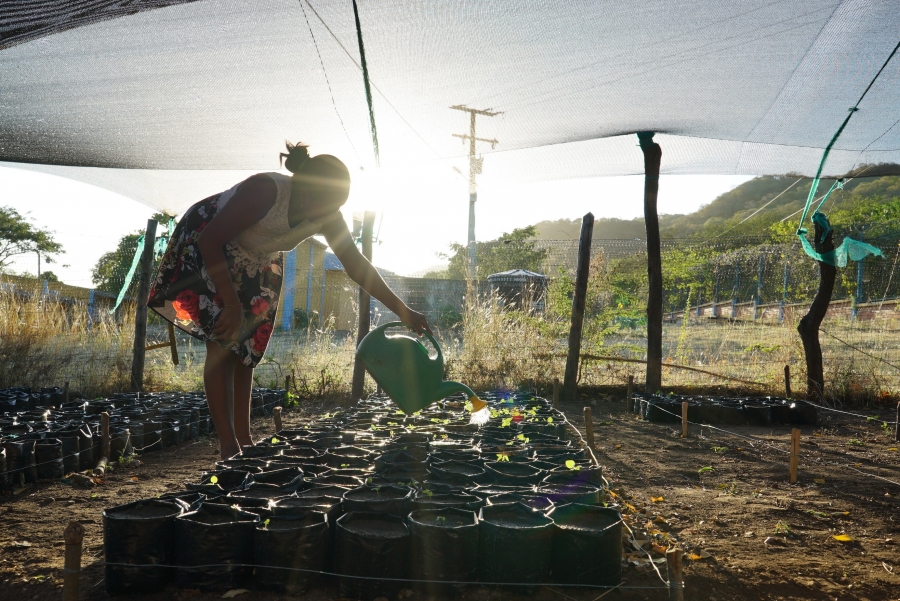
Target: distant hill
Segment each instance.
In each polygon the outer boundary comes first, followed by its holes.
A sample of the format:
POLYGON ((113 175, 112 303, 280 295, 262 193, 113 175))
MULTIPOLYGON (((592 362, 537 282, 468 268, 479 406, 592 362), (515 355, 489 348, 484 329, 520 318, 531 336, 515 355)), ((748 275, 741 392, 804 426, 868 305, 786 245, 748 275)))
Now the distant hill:
MULTIPOLYGON (((755 178, 718 197, 710 203, 689 214, 660 215, 660 233, 663 238, 676 238, 713 236, 727 233, 732 236, 768 234, 771 226, 785 218, 798 219, 810 190, 811 179, 787 175, 755 178)), ((849 211, 856 205, 869 203, 873 200, 888 200, 900 197, 900 176, 885 176, 876 178, 861 178, 848 181, 842 190, 835 191, 823 211, 829 214, 834 210, 849 211)), ((646 237, 643 217, 630 220, 601 218, 595 221, 593 239, 629 239, 646 237)), ((543 221, 535 224, 538 239, 554 240, 579 238, 581 219, 561 219, 554 221, 543 221)), ((835 180, 822 180, 817 193, 817 198, 827 192, 835 180)))

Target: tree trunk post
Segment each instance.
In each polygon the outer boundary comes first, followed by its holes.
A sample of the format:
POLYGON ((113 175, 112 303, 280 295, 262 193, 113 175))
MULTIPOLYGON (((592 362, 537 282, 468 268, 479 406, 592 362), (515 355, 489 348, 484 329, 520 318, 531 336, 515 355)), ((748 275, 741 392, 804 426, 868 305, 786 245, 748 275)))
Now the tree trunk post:
POLYGON ((634 376, 629 374, 626 392, 626 407, 629 411, 633 411, 633 392, 634 376))
POLYGON ((84 526, 77 521, 70 521, 64 531, 64 540, 65 544, 63 578, 63 601, 78 601, 79 593, 79 582, 81 570, 82 548, 84 533, 84 526))
MULTIPOLYGON (((836 267, 819 261, 820 279, 817 292, 808 312, 800 321, 797 327, 803 345, 807 370, 807 399, 816 402, 824 402, 824 376, 822 352, 819 340, 819 328, 826 315, 832 295, 836 276, 836 267)), ((814 249, 821 254, 834 250, 832 229, 823 238, 822 227, 815 222, 814 233, 814 249)))
POLYGON ((793 428, 791 435, 791 445, 789 461, 789 484, 795 484, 798 478, 799 452, 801 433, 801 429, 793 428))
POLYGON ((581 341, 590 263, 590 256, 594 219, 593 213, 588 213, 583 217, 580 237, 576 273, 575 291, 573 295, 570 330, 568 340, 568 349, 564 379, 563 394, 566 399, 574 400, 576 396, 577 379, 580 356, 581 341))
POLYGON ((688 410, 689 405, 688 402, 682 402, 682 431, 681 438, 687 438, 689 433, 688 410))
POLYGON ((670 547, 665 554, 666 559, 669 593, 669 601, 684 601, 684 588, 682 568, 682 550, 676 547, 670 547))
POLYGON ((136 303, 135 331, 131 375, 131 387, 133 392, 141 392, 143 387, 143 378, 145 359, 148 309, 147 304, 149 293, 157 225, 155 220, 151 219, 147 221, 147 226, 144 238, 144 246, 140 264, 141 268, 136 303))
MULTIPOLYGON (((370 307, 370 294, 360 286, 359 291, 359 310, 357 346, 369 332, 371 322, 370 307)), ((364 217, 361 236, 362 244, 362 254, 367 260, 372 261, 372 240, 375 217, 375 213, 366 211, 364 217)), ((351 399, 355 401, 361 398, 364 391, 365 369, 360 359, 356 357, 352 381, 351 399)))
POLYGON ((559 378, 554 378, 553 384, 553 388, 552 407, 556 408, 558 407, 560 391, 560 383, 559 378))
POLYGON ((110 417, 108 412, 101 412, 101 456, 108 459, 111 455, 110 422, 110 417))
POLYGON ((273 410, 273 414, 275 429, 275 435, 281 432, 283 428, 282 417, 282 407, 276 406, 273 410))
POLYGON ((590 407, 583 407, 583 413, 585 425, 586 437, 586 443, 591 450, 595 450, 595 442, 593 429, 592 410, 590 407))
POLYGON ((657 205, 662 148, 653 141, 654 132, 639 132, 638 137, 644 158, 645 177, 644 194, 644 209, 647 243, 648 290, 647 313, 647 362, 645 391, 651 393, 661 389, 662 361, 662 302, 663 298, 659 222, 657 205))
POLYGON ((790 366, 791 365, 784 365, 784 377, 786 397, 789 400, 792 396, 790 367, 790 366))

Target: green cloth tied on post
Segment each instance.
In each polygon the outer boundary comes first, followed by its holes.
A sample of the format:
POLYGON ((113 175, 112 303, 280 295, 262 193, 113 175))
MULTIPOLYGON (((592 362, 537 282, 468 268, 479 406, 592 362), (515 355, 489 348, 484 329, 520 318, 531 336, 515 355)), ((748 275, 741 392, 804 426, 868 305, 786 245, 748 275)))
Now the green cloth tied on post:
MULTIPOLYGON (((806 237, 807 230, 800 228, 797 233, 807 255, 816 260, 840 268, 846 267, 848 260, 860 261, 869 255, 884 256, 881 250, 869 244, 846 237, 839 246, 833 250, 826 253, 818 253, 806 237)), ((820 226, 823 230, 821 242, 832 229, 826 215, 817 211, 812 215, 812 221, 820 226)))
MULTIPOLYGON (((135 272, 143 253, 145 242, 145 235, 141 235, 137 241, 137 245, 131 265, 128 272, 125 277, 123 284, 113 308, 109 310, 109 314, 114 314, 124 299, 126 293, 131 284, 135 272)), ((158 236, 154 242, 154 256, 156 260, 164 254, 176 226, 175 218, 171 218, 167 225, 167 234, 158 236)))

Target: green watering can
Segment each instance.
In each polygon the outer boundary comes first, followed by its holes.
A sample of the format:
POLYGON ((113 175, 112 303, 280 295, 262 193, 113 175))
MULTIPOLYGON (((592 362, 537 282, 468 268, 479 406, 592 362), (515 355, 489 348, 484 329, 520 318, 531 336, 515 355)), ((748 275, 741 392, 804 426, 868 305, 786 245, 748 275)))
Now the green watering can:
POLYGON ((364 337, 357 349, 357 356, 377 383, 405 414, 410 415, 456 392, 465 392, 473 407, 473 415, 486 407, 486 403, 478 398, 470 388, 460 383, 442 380, 444 366, 442 352, 435 338, 426 331, 424 335, 430 340, 437 352, 437 357, 431 358, 427 349, 415 334, 410 333, 407 326, 401 322, 390 322, 376 328, 364 337), (402 326, 407 332, 387 335, 387 329, 402 326))

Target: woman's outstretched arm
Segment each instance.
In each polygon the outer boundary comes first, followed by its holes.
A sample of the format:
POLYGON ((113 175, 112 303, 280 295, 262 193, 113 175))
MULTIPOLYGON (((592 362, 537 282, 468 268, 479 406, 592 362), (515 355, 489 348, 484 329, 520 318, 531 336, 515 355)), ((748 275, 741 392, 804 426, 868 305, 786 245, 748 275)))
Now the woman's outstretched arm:
POLYGON ((325 237, 329 245, 344 267, 349 277, 398 316, 402 321, 415 329, 420 334, 426 330, 431 333, 426 317, 422 314, 412 310, 391 290, 374 267, 359 251, 353 241, 347 225, 342 218, 336 217, 323 225, 321 232, 325 237))

